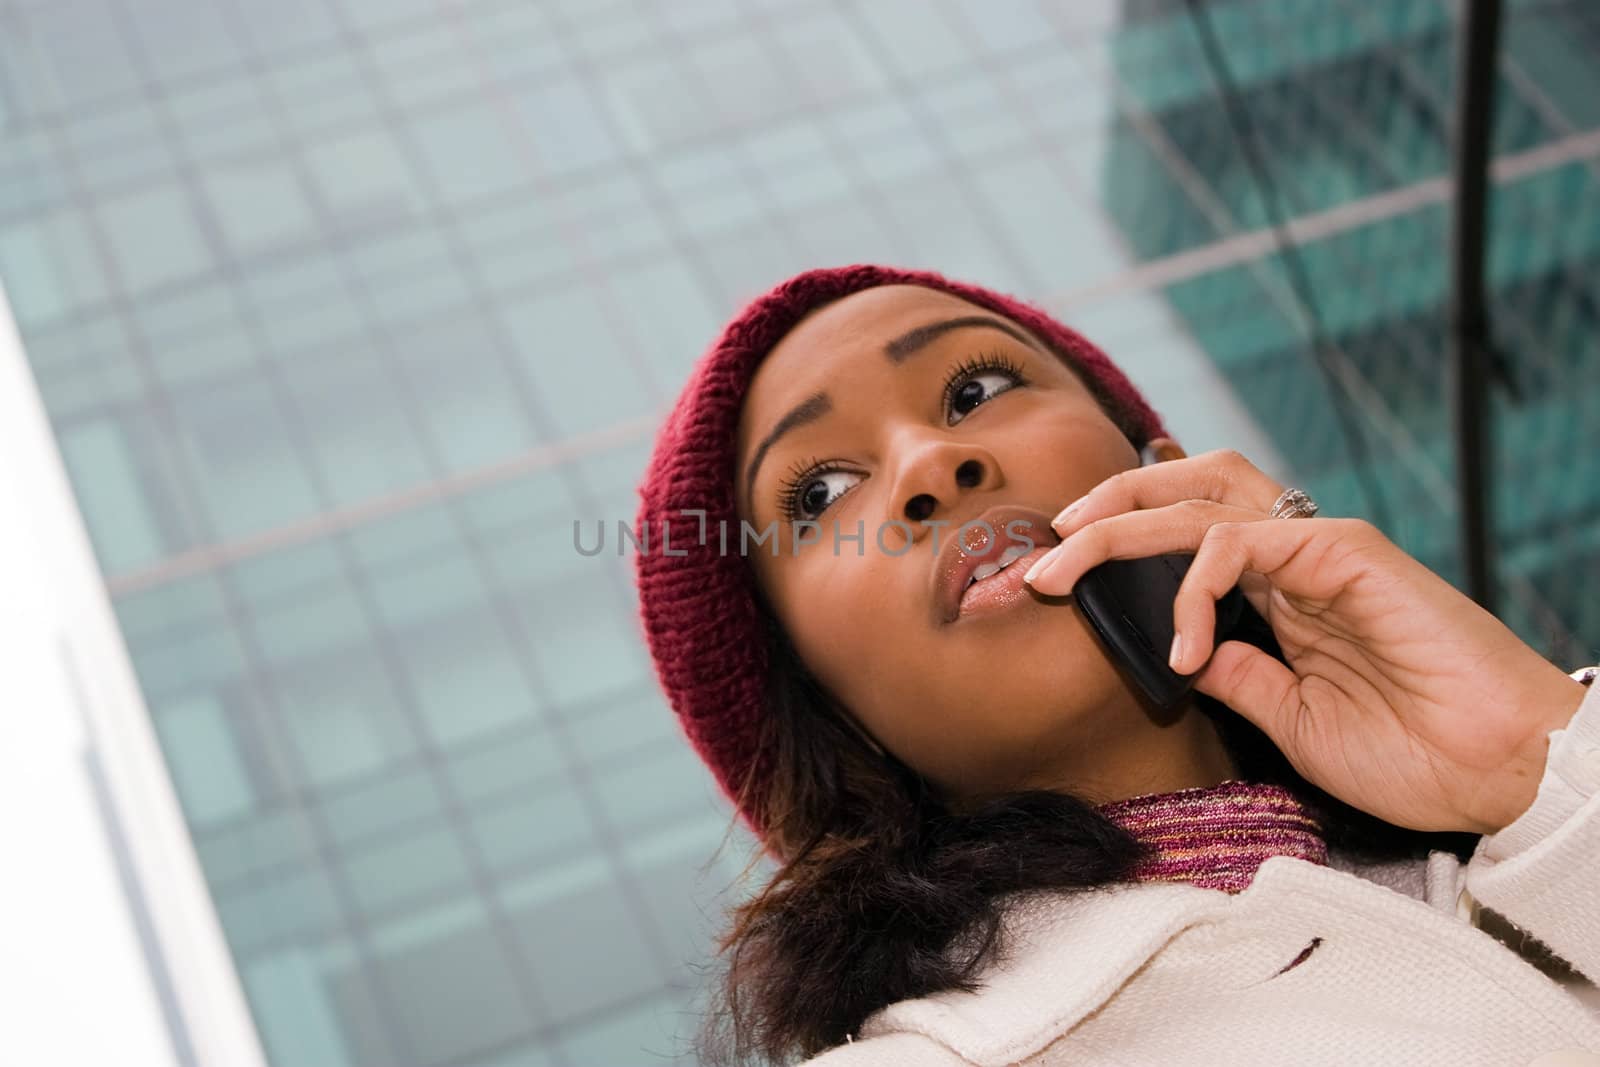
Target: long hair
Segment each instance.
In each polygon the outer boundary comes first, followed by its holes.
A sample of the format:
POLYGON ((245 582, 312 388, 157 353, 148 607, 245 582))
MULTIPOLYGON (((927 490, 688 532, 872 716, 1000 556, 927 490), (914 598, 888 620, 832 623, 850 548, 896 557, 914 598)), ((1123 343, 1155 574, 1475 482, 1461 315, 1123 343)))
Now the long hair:
MULTIPOLYGON (((717 943, 724 966, 694 1047, 706 1064, 781 1063, 818 1054, 854 1035, 866 1018, 887 1004, 951 989, 973 991, 981 968, 1006 956, 1002 920, 1007 896, 1028 890, 1079 891, 1123 881, 1144 854, 1144 846, 1084 800, 1065 793, 1034 789, 1001 795, 958 813, 941 801, 937 790, 901 761, 870 746, 808 670, 765 604, 771 655, 764 742, 774 768, 765 786, 765 841, 781 864, 766 886, 732 910, 730 926, 717 943)), ((1424 857, 1437 848, 1467 859, 1478 839, 1467 833, 1417 831, 1389 824, 1338 800, 1303 779, 1262 730, 1215 699, 1196 693, 1198 709, 1213 719, 1244 780, 1281 784, 1295 794, 1317 821, 1329 846, 1368 860, 1424 857)), ((1238 637, 1283 659, 1269 626, 1248 604, 1238 637)))

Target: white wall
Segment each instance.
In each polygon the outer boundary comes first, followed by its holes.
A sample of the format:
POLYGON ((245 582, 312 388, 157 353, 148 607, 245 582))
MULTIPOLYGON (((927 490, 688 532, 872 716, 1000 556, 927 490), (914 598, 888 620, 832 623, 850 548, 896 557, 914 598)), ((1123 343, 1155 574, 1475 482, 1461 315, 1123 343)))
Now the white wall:
POLYGON ((90 549, 7 305, 0 289, 0 846, 0 1063, 47 1065, 116 1064, 120 1067, 261 1067, 261 1052, 90 549))

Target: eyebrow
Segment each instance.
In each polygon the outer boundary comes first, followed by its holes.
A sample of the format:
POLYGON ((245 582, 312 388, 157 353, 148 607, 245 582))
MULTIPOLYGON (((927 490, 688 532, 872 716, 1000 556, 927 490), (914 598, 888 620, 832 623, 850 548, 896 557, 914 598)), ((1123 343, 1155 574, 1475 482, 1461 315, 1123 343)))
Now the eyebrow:
POLYGON ((746 485, 746 500, 753 500, 753 488, 756 474, 762 460, 769 449, 782 435, 800 426, 816 421, 833 409, 831 399, 824 393, 815 393, 786 414, 757 447, 747 474, 746 485))
POLYGON ((1038 345, 1014 326, 995 318, 974 315, 949 319, 918 326, 885 345, 884 353, 892 364, 899 364, 947 332, 960 328, 983 327, 1000 330, 1029 347, 1038 350, 1038 345))
MULTIPOLYGON (((1031 348, 1039 350, 1037 343, 1013 326, 1001 320, 981 315, 970 315, 923 324, 890 341, 884 346, 883 353, 892 365, 899 365, 949 331, 965 328, 989 328, 1003 332, 1031 348)), ((746 478, 746 500, 753 500, 753 491, 756 474, 763 459, 773 444, 783 435, 799 427, 814 422, 832 410, 832 401, 826 393, 819 392, 807 398, 782 417, 755 449, 746 478)))

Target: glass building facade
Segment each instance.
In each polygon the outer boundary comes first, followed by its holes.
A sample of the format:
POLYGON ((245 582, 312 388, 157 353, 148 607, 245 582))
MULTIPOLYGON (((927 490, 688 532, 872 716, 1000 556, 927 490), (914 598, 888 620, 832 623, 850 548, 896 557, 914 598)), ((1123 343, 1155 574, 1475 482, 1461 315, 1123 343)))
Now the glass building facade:
MULTIPOLYGON (((1124 27, 1107 43, 1105 69, 1126 88, 1129 104, 1106 164, 1104 205, 1145 257, 1272 229, 1272 200, 1294 229, 1291 256, 1252 250, 1163 288, 1164 296, 1328 512, 1374 517, 1411 553, 1458 584, 1465 580, 1456 515, 1449 304, 1450 174, 1458 27, 1449 3, 1209 5, 1212 30, 1227 47, 1220 73, 1180 1, 1127 4, 1124 27), (1244 127, 1198 85, 1230 88, 1244 127), (1182 206, 1177 218, 1151 217, 1151 200, 1182 206), (1356 426, 1342 426, 1334 393, 1355 410, 1356 426), (1265 182, 1251 167, 1251 145, 1264 156, 1265 182)), ((1493 147, 1497 179, 1490 211, 1488 283, 1497 371, 1492 387, 1493 538, 1499 554, 1498 615, 1557 661, 1589 662, 1600 649, 1600 452, 1600 408, 1595 267, 1600 261, 1600 191, 1594 141, 1600 116, 1600 11, 1589 4, 1508 4, 1497 88, 1493 147)))
MULTIPOLYGON (((1208 6, 1233 88, 1229 95, 1182 2, 982 3, 558 0, 0 0, 0 272, 268 1060, 278 1067, 618 1065, 683 1061, 712 934, 745 858, 727 812, 658 695, 636 625, 628 558, 575 552, 572 522, 629 519, 653 428, 722 319, 772 282, 805 267, 871 260, 930 268, 1027 297, 1087 332, 1128 369, 1190 451, 1235 445, 1336 512, 1379 518, 1402 547, 1457 580, 1446 308, 1455 7, 1435 0, 1218 0, 1208 6), (1249 116, 1267 164, 1266 184, 1251 167, 1229 106, 1249 116), (1292 257, 1273 238, 1268 197, 1283 204, 1292 257), (1331 391, 1348 395, 1355 425, 1342 427, 1331 391)), ((1493 408, 1503 618, 1560 661, 1594 660, 1600 612, 1600 13, 1572 0, 1509 4, 1496 124, 1490 294, 1504 373, 1493 408)))

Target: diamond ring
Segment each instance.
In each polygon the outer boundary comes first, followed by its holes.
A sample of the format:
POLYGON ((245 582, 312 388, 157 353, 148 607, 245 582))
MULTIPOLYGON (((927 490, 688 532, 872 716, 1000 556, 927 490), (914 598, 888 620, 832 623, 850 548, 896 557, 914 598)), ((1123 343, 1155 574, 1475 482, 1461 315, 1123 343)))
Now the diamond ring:
POLYGON ((1312 517, 1318 510, 1318 505, 1303 491, 1297 488, 1288 488, 1275 500, 1268 517, 1287 518, 1312 517))

